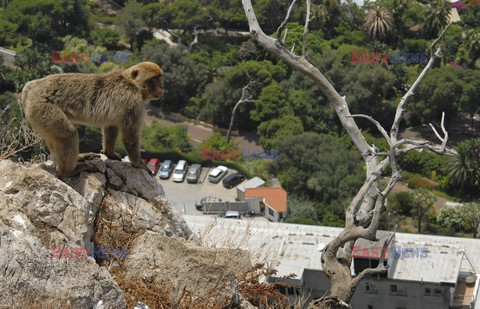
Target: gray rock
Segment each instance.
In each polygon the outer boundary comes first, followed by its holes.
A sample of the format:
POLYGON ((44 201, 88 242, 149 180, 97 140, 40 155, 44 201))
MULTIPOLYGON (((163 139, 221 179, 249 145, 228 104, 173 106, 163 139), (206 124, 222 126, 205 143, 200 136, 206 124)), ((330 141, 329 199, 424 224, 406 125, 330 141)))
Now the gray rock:
MULTIPOLYGON (((218 296, 240 303, 242 307, 248 308, 238 292, 235 274, 249 265, 248 257, 242 250, 221 251, 202 247, 198 239, 190 230, 184 220, 165 198, 161 185, 146 172, 124 162, 109 160, 103 157, 91 161, 99 168, 97 173, 82 173, 78 176, 58 179, 52 161, 41 164, 28 164, 14 163, 8 160, 0 161, 0 307, 25 308, 35 302, 58 307, 87 308, 127 308, 125 293, 120 286, 129 280, 133 282, 153 283, 171 287, 171 294, 176 301, 186 289, 196 299, 205 299, 212 290, 219 289, 218 296), (128 247, 128 256, 116 259, 95 259, 91 256, 93 245, 109 248, 128 247), (70 256, 72 248, 86 248, 88 257, 70 256), (118 281, 120 285, 114 280, 112 273, 118 281)), ((129 307, 147 306, 139 299, 129 307)))

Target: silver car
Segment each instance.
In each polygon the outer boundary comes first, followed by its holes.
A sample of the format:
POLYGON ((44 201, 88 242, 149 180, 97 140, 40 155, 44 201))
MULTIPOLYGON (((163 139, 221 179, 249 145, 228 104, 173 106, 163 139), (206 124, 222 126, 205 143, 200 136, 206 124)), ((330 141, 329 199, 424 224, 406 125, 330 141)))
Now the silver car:
POLYGON ((168 179, 173 171, 174 164, 173 163, 171 160, 165 160, 162 164, 158 173, 161 179, 168 179))
POLYGON ((188 183, 197 183, 199 178, 202 171, 202 166, 199 164, 192 164, 190 167, 189 171, 186 178, 188 183))

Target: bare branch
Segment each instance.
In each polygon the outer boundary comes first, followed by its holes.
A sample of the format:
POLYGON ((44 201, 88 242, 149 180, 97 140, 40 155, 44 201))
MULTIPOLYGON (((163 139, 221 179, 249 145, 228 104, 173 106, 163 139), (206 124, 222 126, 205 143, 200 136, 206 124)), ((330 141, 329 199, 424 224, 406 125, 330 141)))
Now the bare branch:
MULTIPOLYGON (((250 95, 247 96, 248 91, 252 85, 256 83, 257 82, 252 79, 250 79, 250 80, 247 85, 245 85, 242 89, 242 93, 241 97, 237 102, 234 107, 232 111, 232 114, 228 132, 227 133, 227 142, 231 141, 230 140, 232 128, 233 126, 235 113, 240 104, 248 102, 253 102, 252 96, 250 95)), ((248 74, 247 74, 250 78, 252 78, 248 74)))
POLYGON ((396 110, 394 121, 391 128, 390 137, 393 143, 396 143, 400 124, 404 110, 404 106, 407 101, 409 97, 413 95, 416 88, 433 64, 434 60, 437 58, 437 54, 433 54, 429 61, 415 81, 404 96, 402 97, 398 106, 396 110))
POLYGON ((301 52, 302 57, 305 57, 306 55, 306 43, 308 31, 308 28, 310 20, 310 7, 311 5, 310 0, 306 0, 306 18, 304 28, 303 38, 302 49, 302 54, 301 52))
MULTIPOLYGON (((450 21, 445 28, 441 33, 437 39, 431 44, 431 49, 430 47, 431 53, 431 57, 433 57, 434 53, 434 48, 435 46, 445 34, 448 29, 453 23, 453 21, 450 21)), ((437 51, 438 53, 438 50, 437 51)))
MULTIPOLYGON (((290 16, 290 14, 294 4, 295 4, 296 0, 293 0, 290 5, 285 18, 284 20, 280 25, 277 30, 276 34, 277 40, 279 40, 281 35, 281 33, 286 25, 290 16)), ((283 43, 285 42, 286 34, 286 32, 284 38, 282 41, 283 43)))
POLYGON ((197 31, 198 25, 194 26, 194 32, 193 30, 194 39, 189 45, 189 52, 191 51, 192 47, 198 43, 198 38, 199 32, 197 31))
POLYGON ((442 138, 435 128, 432 124, 433 123, 429 123, 430 126, 437 137, 442 143, 441 146, 441 150, 444 151, 448 140, 448 133, 444 126, 445 112, 442 112, 442 116, 441 123, 442 132, 444 133, 444 137, 442 138))
POLYGON ((374 124, 375 124, 377 128, 383 136, 387 141, 390 146, 392 145, 391 139, 386 131, 377 120, 376 121, 373 117, 363 114, 354 114, 347 117, 352 117, 363 118, 368 120, 374 124))
POLYGON ((397 135, 399 131, 399 127, 404 109, 404 106, 409 97, 414 94, 416 88, 427 72, 433 64, 434 60, 441 57, 441 50, 439 47, 435 53, 433 51, 436 44, 445 34, 448 29, 452 24, 451 21, 445 28, 436 40, 432 43, 431 48, 431 53, 429 61, 415 81, 407 92, 402 98, 398 106, 397 107, 395 116, 393 124, 391 129, 390 136, 394 144, 397 140, 397 135))
POLYGON ((284 35, 282 39, 282 44, 285 44, 288 32, 288 28, 286 28, 285 31, 284 35))

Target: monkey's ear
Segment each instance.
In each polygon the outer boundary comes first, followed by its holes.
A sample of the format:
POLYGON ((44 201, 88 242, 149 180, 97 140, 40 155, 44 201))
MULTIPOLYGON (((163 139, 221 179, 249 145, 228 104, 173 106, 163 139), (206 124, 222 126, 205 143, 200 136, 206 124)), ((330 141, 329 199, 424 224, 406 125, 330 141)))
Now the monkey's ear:
POLYGON ((139 72, 137 71, 139 70, 134 69, 136 70, 132 70, 131 75, 132 79, 136 79, 136 77, 137 77, 139 72))

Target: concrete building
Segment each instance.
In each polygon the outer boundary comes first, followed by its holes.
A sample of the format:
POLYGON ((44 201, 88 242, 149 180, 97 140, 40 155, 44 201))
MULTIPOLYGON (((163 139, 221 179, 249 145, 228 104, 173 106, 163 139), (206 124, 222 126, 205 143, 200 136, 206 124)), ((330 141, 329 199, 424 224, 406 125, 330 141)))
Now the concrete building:
POLYGON ((237 200, 242 201, 243 201, 245 197, 245 193, 246 189, 251 188, 265 187, 265 181, 258 177, 253 177, 253 178, 245 182, 240 184, 236 187, 237 193, 237 200))
POLYGON ((265 213, 265 217, 271 221, 276 222, 280 222, 286 217, 287 211, 287 192, 283 188, 279 187, 264 187, 260 188, 247 188, 245 192, 245 199, 249 205, 249 209, 259 209, 260 211, 265 213))
MULTIPOLYGON (((480 309, 479 285, 480 253, 480 240, 475 239, 399 233, 380 231, 376 234, 380 241, 372 242, 360 239, 355 243, 354 256, 351 268, 352 274, 356 274, 366 267, 375 267, 380 261, 384 249, 384 262, 388 269, 387 273, 368 277, 360 282, 351 301, 353 308, 374 309, 378 308, 387 309, 459 308, 463 309, 472 308, 480 309)), ((286 282, 297 288, 282 291, 291 298, 300 297, 304 299, 319 298, 329 290, 329 282, 322 270, 320 259, 324 246, 341 232, 341 228, 324 227, 245 220, 227 220, 219 219, 212 225, 211 218, 203 216, 185 216, 186 221, 194 232, 202 232, 208 225, 208 233, 202 233, 205 243, 219 247, 223 244, 232 246, 232 241, 238 241, 238 247, 251 251, 255 259, 266 262, 267 266, 277 270, 278 278, 292 273, 297 276, 286 282)))

